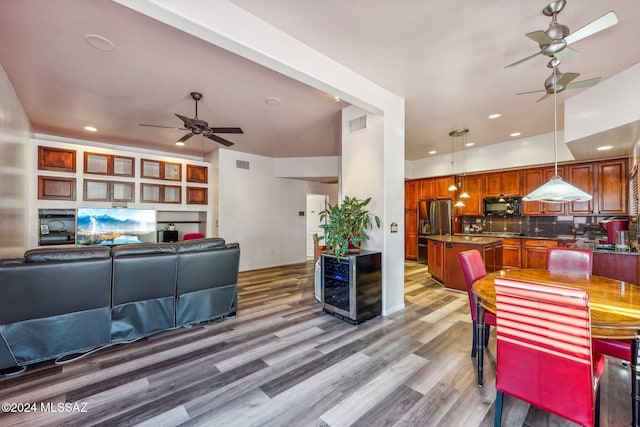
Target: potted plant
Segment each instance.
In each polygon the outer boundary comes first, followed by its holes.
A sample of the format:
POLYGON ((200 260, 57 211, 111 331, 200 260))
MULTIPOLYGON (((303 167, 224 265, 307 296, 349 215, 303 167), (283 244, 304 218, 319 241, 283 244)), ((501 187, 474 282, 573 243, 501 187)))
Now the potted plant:
POLYGON ((370 213, 366 208, 372 198, 361 200, 354 197, 352 198, 346 196, 342 204, 330 205, 320 213, 320 221, 325 223, 319 226, 324 230, 324 236, 320 236, 319 239, 326 239, 326 243, 327 251, 331 252, 337 257, 346 255, 349 250, 350 244, 359 250, 362 242, 369 239, 367 231, 373 229, 373 218, 377 227, 380 228, 380 221, 379 217, 370 213))

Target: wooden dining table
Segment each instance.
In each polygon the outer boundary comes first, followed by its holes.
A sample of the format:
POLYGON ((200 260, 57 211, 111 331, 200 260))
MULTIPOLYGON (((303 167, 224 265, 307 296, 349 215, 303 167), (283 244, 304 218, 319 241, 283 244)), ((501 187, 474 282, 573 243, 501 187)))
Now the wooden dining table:
POLYGON ((476 336, 477 349, 476 356, 478 385, 482 387, 483 379, 484 330, 485 332, 484 315, 485 309, 496 314, 496 300, 494 279, 499 276, 512 279, 583 289, 588 292, 591 314, 592 334, 593 338, 632 339, 630 368, 631 372, 632 426, 640 427, 640 362, 638 358, 640 346, 640 287, 630 283, 600 276, 554 272, 538 269, 514 269, 512 270, 500 270, 489 274, 473 283, 472 290, 476 298, 477 321, 476 336))

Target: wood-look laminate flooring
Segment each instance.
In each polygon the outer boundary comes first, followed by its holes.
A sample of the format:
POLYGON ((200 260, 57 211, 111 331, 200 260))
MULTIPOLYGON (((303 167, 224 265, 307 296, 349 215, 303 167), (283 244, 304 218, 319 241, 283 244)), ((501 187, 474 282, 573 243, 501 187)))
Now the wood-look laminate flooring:
MULTIPOLYGON (((325 313, 314 299, 313 262, 240 273, 239 312, 235 318, 160 334, 134 343, 107 348, 61 366, 50 362, 31 367, 20 376, 0 378, 0 402, 35 403, 35 413, 0 413, 0 425, 34 425, 264 426, 489 426, 493 424, 495 389, 495 333, 485 356, 485 387, 477 387, 473 360, 470 356, 471 328, 467 295, 447 290, 430 278, 425 265, 405 263, 405 309, 390 316, 375 318, 356 327, 325 313), (41 404, 53 408, 59 412, 43 412, 41 404), (65 402, 67 407, 58 408, 55 404, 65 402)), ((630 425, 630 371, 615 359, 609 359, 602 387, 602 427, 630 425)), ((565 426, 571 423, 505 395, 502 426, 565 426)))

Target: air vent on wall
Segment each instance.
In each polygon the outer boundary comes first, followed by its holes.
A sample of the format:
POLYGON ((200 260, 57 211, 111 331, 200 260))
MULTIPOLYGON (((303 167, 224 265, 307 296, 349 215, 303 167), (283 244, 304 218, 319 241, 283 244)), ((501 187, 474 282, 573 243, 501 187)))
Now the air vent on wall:
POLYGON ((353 119, 349 121, 349 132, 352 133, 366 128, 367 126, 367 117, 368 116, 364 115, 363 116, 353 119))
POLYGON ((236 168, 241 169, 245 169, 249 170, 250 169, 250 165, 249 161, 237 160, 236 161, 236 168))

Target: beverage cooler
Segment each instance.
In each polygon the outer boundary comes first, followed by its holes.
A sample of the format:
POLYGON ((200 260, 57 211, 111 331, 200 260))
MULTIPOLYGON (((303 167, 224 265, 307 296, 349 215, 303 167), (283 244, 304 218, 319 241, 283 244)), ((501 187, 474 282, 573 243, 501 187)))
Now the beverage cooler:
POLYGON ((381 252, 362 251, 338 258, 332 254, 323 252, 321 266, 323 308, 324 312, 328 313, 354 324, 358 324, 375 317, 381 315, 381 252))

